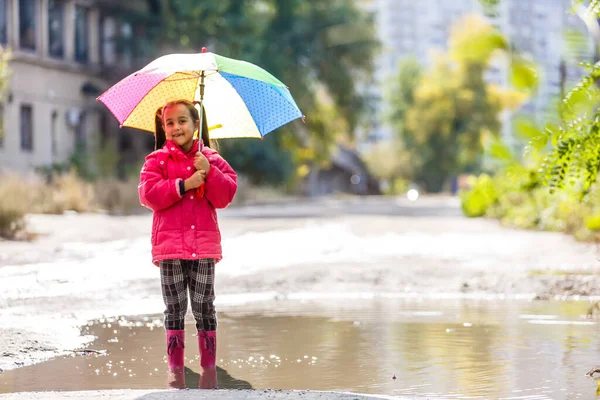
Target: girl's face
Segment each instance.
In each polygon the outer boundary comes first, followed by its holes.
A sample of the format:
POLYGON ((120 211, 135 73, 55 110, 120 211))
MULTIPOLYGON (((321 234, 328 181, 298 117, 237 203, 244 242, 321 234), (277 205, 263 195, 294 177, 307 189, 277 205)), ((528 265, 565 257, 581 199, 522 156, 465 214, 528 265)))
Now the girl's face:
POLYGON ((163 112, 163 121, 166 139, 174 141, 182 150, 187 151, 192 147, 194 131, 198 129, 199 121, 194 121, 190 112, 186 106, 182 104, 178 104, 167 107, 163 112))

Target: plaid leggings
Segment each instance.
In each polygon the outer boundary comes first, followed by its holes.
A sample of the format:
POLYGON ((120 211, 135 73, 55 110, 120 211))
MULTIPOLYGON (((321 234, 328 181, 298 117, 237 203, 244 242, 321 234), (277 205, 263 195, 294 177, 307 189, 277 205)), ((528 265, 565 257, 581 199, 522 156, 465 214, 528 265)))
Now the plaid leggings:
POLYGON ((196 322, 197 331, 216 331, 217 325, 216 310, 214 306, 214 287, 215 265, 214 259, 185 260, 173 259, 160 261, 161 286, 163 298, 166 308, 164 312, 164 325, 166 330, 184 330, 184 321, 188 306, 188 288, 190 293, 192 311, 196 322))

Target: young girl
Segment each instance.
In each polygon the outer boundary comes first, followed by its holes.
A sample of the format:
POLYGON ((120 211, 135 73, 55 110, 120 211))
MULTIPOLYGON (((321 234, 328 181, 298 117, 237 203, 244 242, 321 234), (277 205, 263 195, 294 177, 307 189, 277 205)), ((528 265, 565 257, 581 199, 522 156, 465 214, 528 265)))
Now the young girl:
POLYGON ((214 283, 215 265, 222 257, 220 233, 215 209, 226 207, 232 200, 237 189, 236 174, 230 166, 210 145, 207 122, 204 116, 201 132, 201 140, 194 139, 194 132, 199 130, 199 114, 193 103, 185 100, 179 100, 168 103, 156 112, 155 151, 147 156, 141 172, 139 190, 140 203, 154 211, 151 241, 153 263, 160 267, 162 293, 166 308, 164 318, 167 340, 167 352, 170 375, 169 379, 174 386, 184 387, 184 321, 188 304, 188 289, 198 334, 202 371, 200 384, 201 388, 216 388, 216 336, 217 322, 214 304, 214 283))

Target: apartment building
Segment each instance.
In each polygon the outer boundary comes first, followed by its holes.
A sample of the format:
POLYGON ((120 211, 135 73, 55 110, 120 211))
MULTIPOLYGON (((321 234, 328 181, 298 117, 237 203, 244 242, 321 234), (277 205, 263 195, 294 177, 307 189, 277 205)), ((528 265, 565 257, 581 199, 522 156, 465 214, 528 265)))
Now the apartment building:
MULTIPOLYGON (((121 18, 125 2, 106 0, 0 0, 0 44, 12 51, 12 58, 9 64, 9 86, 0 108, 2 135, 0 139, 0 170, 14 170, 27 173, 38 167, 66 162, 77 149, 90 149, 108 136, 114 136, 119 126, 94 98, 134 67, 131 49, 125 44, 134 33, 134 27, 121 18)), ((129 9, 132 5, 143 6, 142 0, 125 5, 129 9)))
MULTIPOLYGON (((538 68, 540 80, 540 86, 536 96, 525 107, 525 111, 541 118, 550 105, 560 94, 562 89, 568 89, 569 84, 579 79, 583 72, 578 66, 579 61, 591 61, 593 56, 593 48, 591 40, 584 44, 583 48, 571 48, 565 38, 565 34, 569 32, 577 32, 583 37, 588 36, 585 25, 578 16, 570 12, 571 0, 503 0, 499 4, 495 12, 486 16, 487 20, 500 29, 509 39, 512 45, 522 54, 534 62, 538 68)), ((508 72, 506 64, 497 64, 488 77, 492 81, 503 84, 508 85, 508 72)))
MULTIPOLYGON (((575 55, 564 39, 565 32, 574 31, 587 35, 585 26, 579 17, 569 12, 571 5, 571 0, 500 0, 496 8, 490 11, 483 8, 479 0, 363 0, 362 4, 371 12, 375 13, 378 35, 383 44, 383 51, 376 63, 376 78, 380 84, 396 73, 399 61, 407 57, 415 57, 425 66, 430 64, 432 51, 447 49, 447 41, 453 24, 467 14, 479 14, 503 32, 517 50, 537 64, 541 84, 536 95, 523 110, 541 119, 560 93, 564 82, 567 87, 581 76, 582 72, 576 62, 592 58, 591 41, 575 55)), ((366 143, 393 138, 393 133, 381 119, 381 113, 384 103, 382 98, 377 108, 379 123, 366 139, 366 143)), ((489 70, 486 77, 488 81, 507 86, 509 82, 509 73, 506 63, 496 62, 489 70)), ((503 135, 508 142, 512 142, 511 115, 506 113, 503 117, 503 135)))

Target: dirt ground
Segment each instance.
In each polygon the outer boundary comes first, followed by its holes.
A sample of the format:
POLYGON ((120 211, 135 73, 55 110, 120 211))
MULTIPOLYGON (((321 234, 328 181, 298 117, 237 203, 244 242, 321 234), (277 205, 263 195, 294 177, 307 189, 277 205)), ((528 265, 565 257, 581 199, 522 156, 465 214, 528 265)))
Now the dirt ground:
MULTIPOLYGON (((217 301, 221 310, 253 301, 272 301, 283 298, 292 299, 341 297, 354 295, 435 298, 466 298, 475 297, 545 299, 586 298, 600 295, 600 266, 597 245, 576 242, 570 237, 558 233, 523 231, 503 228, 495 221, 462 217, 456 197, 430 197, 411 202, 405 199, 381 198, 323 199, 298 203, 235 208, 220 212, 220 224, 223 235, 224 259, 217 267, 217 301)), ((93 339, 80 336, 80 327, 91 320, 116 315, 144 315, 162 311, 157 268, 150 263, 149 235, 151 227, 151 214, 122 217, 94 214, 67 214, 63 215, 29 215, 29 227, 39 237, 31 242, 0 241, 0 370, 16 368, 75 350, 93 339)))

